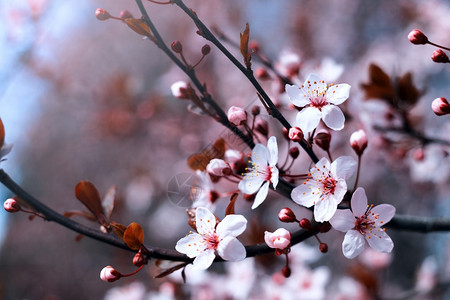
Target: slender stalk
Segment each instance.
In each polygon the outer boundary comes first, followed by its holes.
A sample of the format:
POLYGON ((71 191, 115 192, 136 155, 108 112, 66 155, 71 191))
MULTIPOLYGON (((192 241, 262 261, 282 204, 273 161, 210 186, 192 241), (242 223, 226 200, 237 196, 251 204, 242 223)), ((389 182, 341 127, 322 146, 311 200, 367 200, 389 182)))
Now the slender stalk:
POLYGON ((428 41, 428 44, 432 45, 439 48, 449 51, 450 51, 450 48, 442 46, 438 44, 428 41))

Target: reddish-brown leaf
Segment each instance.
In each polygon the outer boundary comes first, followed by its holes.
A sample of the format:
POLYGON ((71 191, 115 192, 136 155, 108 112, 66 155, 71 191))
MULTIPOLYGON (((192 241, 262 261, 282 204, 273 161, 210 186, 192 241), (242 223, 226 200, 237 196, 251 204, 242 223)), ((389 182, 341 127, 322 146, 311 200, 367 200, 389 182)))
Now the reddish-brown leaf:
POLYGON ((116 235, 122 239, 123 239, 124 234, 127 228, 127 227, 121 224, 115 222, 111 222, 110 225, 113 231, 116 235))
POLYGON ((124 19, 124 20, 128 26, 130 28, 134 31, 140 35, 146 36, 150 38, 151 39, 153 39, 153 36, 150 30, 150 29, 146 23, 143 19, 128 18, 124 19))
POLYGON ((192 155, 188 159, 188 165, 191 169, 205 171, 207 166, 212 159, 216 158, 223 159, 225 152, 226 148, 226 144, 224 138, 219 138, 214 144, 206 148, 200 152, 192 155))
POLYGON ((416 87, 413 82, 412 73, 408 72, 402 76, 397 78, 396 86, 397 90, 398 97, 400 102, 400 106, 407 108, 416 104, 420 97, 422 92, 418 89, 416 87))
POLYGON ((369 82, 361 84, 362 89, 364 90, 366 99, 380 99, 385 101, 392 105, 395 97, 395 90, 390 77, 378 66, 374 64, 369 65, 369 82))
POLYGON ((143 244, 144 240, 144 232, 141 226, 137 223, 133 222, 127 228, 124 233, 123 238, 123 239, 129 248, 133 250, 139 250, 140 246, 143 244))
POLYGON ((249 49, 248 45, 249 41, 249 25, 250 24, 246 23, 246 26, 243 32, 243 33, 240 34, 240 51, 244 59, 244 62, 247 68, 250 68, 251 66, 250 59, 251 61, 251 53, 249 53, 249 49))
POLYGON ((76 185, 75 190, 75 194, 76 198, 84 204, 92 213, 97 219, 101 226, 107 224, 102 205, 100 195, 98 191, 92 183, 88 181, 81 181, 76 185))
POLYGON ((166 270, 159 274, 154 277, 156 278, 161 278, 165 277, 169 275, 175 271, 185 267, 188 263, 183 263, 179 264, 166 270))
POLYGON ((3 146, 5 137, 5 131, 3 123, 0 117, 0 150, 2 146, 3 146))
POLYGON ((225 213, 225 215, 235 214, 235 206, 236 200, 239 194, 238 193, 234 193, 231 198, 230 202, 226 208, 225 213))

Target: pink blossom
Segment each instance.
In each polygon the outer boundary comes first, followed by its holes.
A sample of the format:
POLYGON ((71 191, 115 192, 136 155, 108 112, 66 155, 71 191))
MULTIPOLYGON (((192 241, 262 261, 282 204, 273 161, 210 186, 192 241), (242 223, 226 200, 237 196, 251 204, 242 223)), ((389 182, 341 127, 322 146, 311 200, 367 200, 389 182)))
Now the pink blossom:
POLYGON ((206 168, 206 171, 210 174, 217 176, 231 175, 232 171, 230 166, 228 163, 221 159, 212 159, 209 163, 206 168))
POLYGON ((436 98, 436 99, 432 101, 432 105, 431 106, 434 113, 439 116, 445 115, 450 113, 450 105, 447 100, 446 98, 440 97, 441 98, 436 98))
POLYGON ((350 138, 350 145, 357 155, 362 155, 364 151, 368 144, 368 141, 366 133, 364 130, 360 129, 352 134, 350 138))
POLYGON ((100 274, 100 278, 104 281, 111 282, 113 282, 119 279, 120 279, 121 275, 120 272, 119 272, 112 267, 110 266, 108 266, 103 268, 100 274))
POLYGON ((271 248, 278 249, 282 250, 290 246, 291 240, 291 236, 292 236, 290 232, 283 228, 278 228, 275 232, 271 232, 265 231, 264 238, 266 244, 271 248))
POLYGON ((419 30, 415 29, 408 34, 408 38, 410 42, 417 45, 421 45, 426 44, 428 43, 428 39, 424 33, 419 30))
POLYGON ((179 99, 188 99, 189 97, 187 93, 188 85, 188 83, 184 81, 177 81, 171 85, 171 91, 174 97, 178 98, 179 99))
POLYGON ((8 199, 4 202, 4 208, 7 212, 14 213, 20 211, 21 207, 20 206, 16 200, 12 198, 8 199))
POLYGON ((233 106, 231 106, 228 111, 228 119, 233 125, 238 126, 244 124, 247 119, 247 112, 243 109, 239 107, 233 106))

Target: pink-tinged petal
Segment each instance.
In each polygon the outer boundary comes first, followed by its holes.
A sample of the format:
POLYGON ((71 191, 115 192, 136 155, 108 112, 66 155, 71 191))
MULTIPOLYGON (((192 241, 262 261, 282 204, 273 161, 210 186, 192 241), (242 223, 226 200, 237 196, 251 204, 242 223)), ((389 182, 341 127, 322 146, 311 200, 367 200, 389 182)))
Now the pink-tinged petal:
POLYGON ((327 85, 325 82, 319 75, 315 74, 309 74, 303 85, 304 85, 304 88, 306 88, 310 90, 318 91, 319 93, 323 92, 327 90, 327 85))
POLYGON ((311 180, 310 181, 306 181, 298 186, 292 190, 291 195, 292 200, 298 204, 299 204, 306 207, 310 207, 316 204, 317 200, 318 202, 320 198, 320 192, 316 182, 315 182, 311 180))
POLYGON ((265 169, 267 166, 269 161, 270 155, 268 150, 267 147, 261 144, 256 144, 252 151, 251 160, 252 163, 254 168, 259 169, 265 169))
POLYGON ((247 221, 244 216, 232 214, 233 215, 228 215, 217 225, 216 232, 219 237, 219 238, 223 238, 227 236, 231 236, 235 237, 240 235, 241 233, 245 231, 247 225, 247 221))
POLYGON ((256 195, 252 208, 253 209, 257 208, 266 198, 268 194, 269 187, 269 183, 267 180, 261 187, 257 194, 256 195))
POLYGON ((354 258, 360 254, 364 249, 365 242, 364 241, 364 237, 358 232, 354 230, 349 230, 346 234, 343 241, 342 248, 344 256, 350 259, 354 258))
POLYGON ((279 170, 275 167, 274 166, 271 170, 271 173, 272 171, 270 182, 271 180, 274 189, 276 189, 276 187, 279 181, 279 170))
POLYGON ((326 126, 336 131, 344 129, 345 117, 343 113, 340 108, 334 105, 327 105, 323 107, 322 108, 322 118, 326 126))
POLYGON ((206 249, 206 244, 203 237, 197 233, 193 233, 179 240, 176 245, 175 248, 178 252, 185 254, 189 257, 191 258, 195 257, 201 253, 206 249))
POLYGON ((338 84, 332 86, 328 88, 326 95, 327 102, 337 105, 341 104, 348 99, 350 91, 351 86, 347 84, 338 84))
POLYGON ((392 251, 394 245, 392 239, 381 229, 375 229, 369 233, 368 232, 365 236, 366 241, 368 242, 370 247, 375 250, 381 252, 388 253, 392 251))
POLYGON ((349 156, 342 156, 338 158, 331 164, 331 171, 333 175, 337 178, 349 179, 353 174, 354 174, 357 167, 357 163, 356 160, 349 156))
POLYGON ((299 107, 303 107, 309 104, 310 102, 309 98, 307 94, 304 90, 299 87, 295 85, 292 85, 286 84, 285 89, 288 96, 290 100, 295 106, 299 107))
POLYGON ((320 110, 314 107, 307 107, 298 112, 298 113, 296 117, 296 126, 300 128, 305 134, 308 132, 312 132, 318 125, 322 116, 322 114, 320 110))
POLYGON ((198 207, 196 210, 196 224, 197 232, 200 234, 205 234, 210 232, 215 230, 214 229, 216 224, 216 219, 214 215, 207 208, 203 207, 198 207))
POLYGON ((318 181, 322 179, 323 179, 323 172, 329 173, 328 172, 330 169, 330 163, 327 158, 323 157, 317 162, 315 166, 310 169, 310 173, 314 180, 318 181))
POLYGON ((210 249, 208 249, 201 253, 194 259, 193 264, 193 269, 198 270, 204 270, 210 267, 213 262, 215 258, 215 254, 214 250, 210 249))
POLYGON ((394 216, 396 211, 395 207, 389 204, 382 204, 374 207, 371 211, 371 215, 374 216, 374 215, 378 217, 374 218, 370 218, 375 221, 375 226, 379 227, 383 226, 391 220, 394 216))
POLYGON ((244 178, 240 181, 238 186, 239 190, 246 194, 250 195, 256 193, 261 186, 265 179, 260 176, 256 176, 251 174, 248 174, 244 176, 244 178))
POLYGON ((335 213, 337 209, 337 204, 338 204, 333 198, 324 196, 321 200, 316 203, 314 209, 314 219, 318 222, 323 222, 328 221, 332 218, 335 213))
POLYGON ((352 196, 351 201, 351 206, 354 216, 359 217, 363 216, 365 213, 367 209, 367 199, 364 188, 358 187, 355 191, 352 196))
POLYGON ((333 194, 329 194, 328 197, 336 202, 336 204, 338 204, 342 201, 344 197, 347 192, 347 185, 345 181, 346 180, 341 179, 337 181, 335 189, 333 194))
POLYGON ((280 228, 275 231, 276 232, 271 232, 265 231, 264 238, 266 244, 271 248, 280 249, 284 249, 290 245, 291 239, 291 233, 285 229, 284 228, 280 228))
POLYGON ((268 141, 267 146, 267 148, 269 152, 269 157, 268 162, 270 166, 274 166, 277 164, 278 160, 278 150, 277 141, 275 136, 271 136, 268 141))
POLYGON ((217 249, 219 256, 225 260, 230 261, 239 261, 245 259, 246 255, 246 251, 245 248, 239 240, 234 237, 229 236, 220 241, 220 242, 217 249))
POLYGON ((355 218, 353 214, 349 209, 344 209, 346 210, 337 210, 334 215, 329 221, 333 228, 340 231, 345 232, 346 232, 354 228, 355 224, 355 218))

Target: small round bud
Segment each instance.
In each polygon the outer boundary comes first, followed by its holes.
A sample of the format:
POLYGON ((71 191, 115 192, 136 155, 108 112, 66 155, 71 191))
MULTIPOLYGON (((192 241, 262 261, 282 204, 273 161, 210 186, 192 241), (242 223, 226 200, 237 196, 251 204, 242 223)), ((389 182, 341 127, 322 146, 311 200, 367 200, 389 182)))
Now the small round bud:
POLYGON ((260 47, 258 41, 252 40, 249 43, 249 49, 255 51, 255 52, 259 50, 260 47))
POLYGON ((323 253, 327 253, 328 251, 328 245, 325 243, 320 243, 319 248, 319 250, 323 253))
POLYGON ((177 41, 172 42, 171 47, 172 50, 176 53, 181 53, 183 51, 183 47, 180 41, 177 40, 177 41))
POLYGON ((322 223, 319 227, 319 232, 321 233, 325 233, 331 230, 332 227, 330 223, 329 222, 326 222, 322 223))
POLYGON ((101 8, 97 8, 95 12, 95 15, 98 20, 102 21, 107 20, 111 18, 111 15, 106 10, 101 8))
POLYGON ((211 49, 211 47, 207 44, 205 44, 201 49, 201 51, 202 55, 206 56, 207 55, 210 53, 211 49))
POLYGON ((352 148, 358 156, 361 156, 363 153, 368 144, 367 136, 365 131, 361 129, 351 134, 350 140, 350 144, 352 148))
POLYGON ((282 209, 281 209, 278 215, 279 220, 283 222, 289 223, 294 222, 296 221, 296 217, 294 213, 290 208, 286 207, 282 209))
POLYGON ((233 125, 237 126, 241 125, 245 123, 247 119, 247 112, 243 109, 239 107, 233 106, 231 106, 228 111, 228 119, 233 125))
POLYGON ((302 130, 298 127, 291 127, 289 130, 289 139, 293 141, 294 142, 299 142, 303 140, 304 139, 304 135, 302 130))
POLYGON ((290 267, 286 266, 285 266, 282 270, 281 272, 284 277, 286 278, 290 277, 291 273, 291 271, 290 267))
POLYGON ((440 97, 441 98, 436 98, 436 99, 432 101, 432 105, 431 106, 434 113, 439 116, 445 115, 450 113, 450 107, 449 103, 446 98, 440 97))
POLYGON ((294 148, 290 148, 289 151, 289 155, 294 159, 295 159, 299 156, 300 152, 298 148, 299 147, 292 147, 294 148))
POLYGON ((135 267, 140 267, 148 262, 147 258, 139 251, 138 254, 137 252, 133 258, 133 265, 137 266, 135 267))
POLYGON ((15 199, 11 198, 9 199, 7 199, 4 203, 4 209, 8 212, 13 213, 17 212, 21 210, 21 206, 20 205, 15 199))
POLYGON ((121 11, 120 14, 120 18, 123 19, 133 18, 132 14, 129 11, 125 10, 123 11, 121 11))
POLYGON ((331 135, 329 131, 325 129, 323 129, 319 131, 314 138, 314 142, 322 149, 325 151, 329 151, 331 138, 331 135))
POLYGON ((282 250, 287 248, 290 246, 292 234, 284 228, 280 228, 275 231, 276 232, 271 232, 265 231, 264 238, 266 244, 271 248, 278 249, 282 250))
POLYGON ((258 105, 254 105, 251 110, 252 115, 255 116, 256 116, 260 114, 260 107, 258 105))
POLYGON ((423 161, 425 157, 424 149, 423 148, 419 148, 415 150, 413 154, 413 158, 417 161, 423 161))
POLYGON ((309 220, 305 218, 304 218, 300 220, 299 225, 301 228, 306 229, 311 229, 311 224, 310 220, 309 220))
POLYGON ((450 62, 450 61, 447 55, 443 50, 439 49, 438 49, 434 51, 433 50, 432 56, 432 60, 437 63, 446 63, 450 62))
POLYGON ((262 67, 258 67, 254 72, 255 77, 261 80, 266 80, 270 79, 270 76, 266 69, 262 67))
POLYGON ((210 161, 206 168, 206 171, 210 174, 221 177, 222 176, 232 175, 232 170, 230 165, 228 163, 221 159, 217 159, 215 158, 210 161))
POLYGON ((408 34, 408 38, 411 43, 418 45, 423 45, 428 43, 428 39, 424 33, 419 30, 415 29, 408 34))
POLYGON ((258 132, 262 134, 262 135, 267 137, 269 132, 268 126, 268 122, 265 120, 258 120, 256 121, 255 130, 258 132))
POLYGON ((116 281, 122 277, 121 273, 116 270, 112 267, 110 266, 106 266, 108 267, 103 268, 100 274, 100 277, 103 281, 112 282, 116 281))
POLYGON ((209 193, 208 198, 211 203, 215 203, 216 201, 220 196, 220 195, 217 191, 211 190, 209 193))
POLYGON ((171 91, 174 97, 178 98, 179 99, 189 99, 189 96, 187 92, 188 88, 188 83, 184 81, 177 81, 171 85, 171 91))

